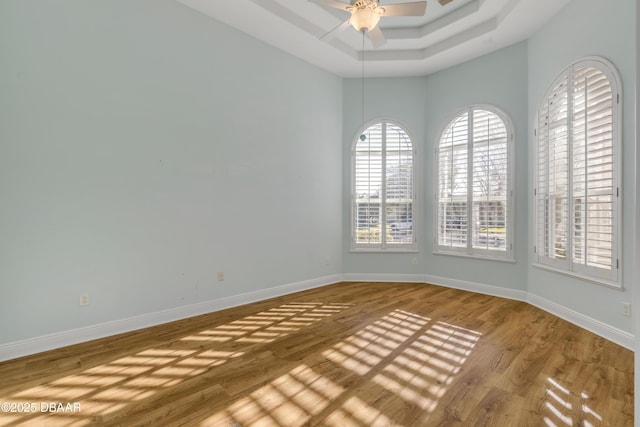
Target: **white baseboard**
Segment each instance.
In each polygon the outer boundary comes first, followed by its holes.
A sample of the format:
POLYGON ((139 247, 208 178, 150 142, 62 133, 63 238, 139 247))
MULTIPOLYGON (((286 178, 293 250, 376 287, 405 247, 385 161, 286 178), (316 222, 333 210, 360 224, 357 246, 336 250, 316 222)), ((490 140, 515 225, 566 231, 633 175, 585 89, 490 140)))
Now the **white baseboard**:
POLYGON ((453 279, 430 275, 425 275, 425 282, 441 286, 457 289, 469 291, 482 294, 500 297, 520 301, 527 301, 527 291, 513 289, 467 281, 453 279))
POLYGON ((411 282, 426 283, 510 299, 525 302, 561 318, 630 350, 635 352, 635 335, 628 333, 556 303, 531 294, 526 291, 512 289, 431 275, 423 275, 351 274, 344 274, 343 280, 352 282, 367 281, 390 282, 411 282), (409 280, 401 280, 408 275, 409 280))
POLYGON ((615 343, 632 351, 635 351, 635 336, 632 334, 611 326, 572 310, 566 307, 533 294, 529 294, 527 300, 528 303, 550 313, 551 313, 565 320, 615 343))
POLYGON ((274 287, 266 289, 193 304, 127 318, 60 332, 15 342, 0 344, 0 361, 8 360, 49 350, 149 327, 246 304, 301 291, 315 288, 339 282, 343 279, 341 275, 333 275, 274 287))
POLYGON ((346 273, 342 275, 342 281, 349 282, 384 282, 407 283, 425 283, 425 274, 358 274, 346 273))

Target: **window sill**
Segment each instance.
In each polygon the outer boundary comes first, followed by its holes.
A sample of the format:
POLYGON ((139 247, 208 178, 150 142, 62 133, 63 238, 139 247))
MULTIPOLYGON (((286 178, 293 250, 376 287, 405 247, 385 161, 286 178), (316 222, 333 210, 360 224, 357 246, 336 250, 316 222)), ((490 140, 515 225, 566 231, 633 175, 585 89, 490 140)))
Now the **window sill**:
POLYGON ((546 265, 538 263, 532 263, 532 266, 539 269, 548 271, 560 274, 576 279, 584 281, 609 288, 622 291, 625 290, 621 283, 614 282, 609 280, 599 278, 585 275, 570 271, 556 268, 546 265))
POLYGON ((448 256, 452 256, 457 257, 474 259, 490 261, 495 261, 515 264, 518 262, 514 259, 509 257, 494 257, 479 255, 455 252, 437 251, 432 251, 433 255, 448 256))
POLYGON ((351 248, 349 252, 352 253, 376 253, 380 254, 393 253, 420 253, 419 249, 411 248, 404 249, 400 248, 387 249, 373 248, 351 248))

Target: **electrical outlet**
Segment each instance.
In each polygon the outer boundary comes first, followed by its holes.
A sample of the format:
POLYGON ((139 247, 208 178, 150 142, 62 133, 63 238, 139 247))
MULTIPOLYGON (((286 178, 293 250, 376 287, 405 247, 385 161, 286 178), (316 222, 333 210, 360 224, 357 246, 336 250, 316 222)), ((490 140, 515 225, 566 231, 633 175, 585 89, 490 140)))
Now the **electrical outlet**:
POLYGON ((418 258, 415 256, 411 258, 411 264, 413 265, 417 265, 418 263, 418 258))
POLYGON ((624 316, 631 316, 631 304, 626 302, 623 302, 622 305, 622 312, 624 316))
POLYGON ((81 306, 85 306, 89 305, 89 298, 88 294, 85 293, 80 295, 79 304, 81 306))
POLYGON ((224 279, 224 272, 218 272, 217 274, 217 278, 218 282, 220 282, 224 281, 225 277, 224 279))

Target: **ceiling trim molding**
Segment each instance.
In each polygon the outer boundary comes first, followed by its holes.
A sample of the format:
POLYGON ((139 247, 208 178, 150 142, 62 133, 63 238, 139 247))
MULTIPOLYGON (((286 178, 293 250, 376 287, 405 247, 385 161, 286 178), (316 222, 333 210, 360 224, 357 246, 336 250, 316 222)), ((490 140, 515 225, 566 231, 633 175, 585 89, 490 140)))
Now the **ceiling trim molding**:
MULTIPOLYGON (((497 29, 499 22, 498 15, 504 19, 507 15, 520 0, 511 0, 500 12, 506 10, 505 14, 499 13, 490 19, 459 32, 439 42, 416 49, 382 49, 368 50, 365 55, 360 50, 354 49, 336 37, 325 42, 348 56, 362 62, 363 55, 370 61, 423 60, 497 29)), ((410 40, 423 39, 432 34, 461 20, 477 14, 485 0, 473 0, 473 1, 437 19, 422 26, 399 28, 383 28, 385 36, 388 40, 410 40)), ((250 1, 276 16, 310 35, 319 39, 327 33, 327 31, 309 20, 276 2, 271 0, 250 0, 250 1)))
MULTIPOLYGON (((430 5, 424 17, 390 17, 381 21, 381 28, 388 43, 374 50, 369 39, 365 39, 364 52, 360 34, 343 24, 350 17, 345 11, 326 7, 307 0, 234 0, 230 2, 219 2, 215 0, 175 0, 180 3, 312 64, 342 77, 359 76, 363 59, 370 63, 368 69, 371 77, 410 76, 427 75, 526 39, 571 0, 555 0, 551 2, 536 0, 455 0, 447 6, 439 6, 435 0, 428 0, 430 5), (341 25, 346 29, 329 34, 332 29, 341 25)), ((350 0, 340 0, 346 4, 350 0)))
POLYGON ((471 16, 479 11, 484 0, 475 0, 433 21, 421 26, 397 28, 399 27, 382 27, 386 38, 389 39, 412 39, 423 38, 444 28, 460 20, 471 16))
MULTIPOLYGON (((424 60, 430 57, 448 50, 494 31, 498 28, 498 18, 494 17, 473 27, 460 32, 444 40, 421 49, 409 50, 375 50, 366 52, 365 57, 366 61, 382 61, 405 60, 424 60)), ((362 61, 362 54, 357 57, 362 61)))

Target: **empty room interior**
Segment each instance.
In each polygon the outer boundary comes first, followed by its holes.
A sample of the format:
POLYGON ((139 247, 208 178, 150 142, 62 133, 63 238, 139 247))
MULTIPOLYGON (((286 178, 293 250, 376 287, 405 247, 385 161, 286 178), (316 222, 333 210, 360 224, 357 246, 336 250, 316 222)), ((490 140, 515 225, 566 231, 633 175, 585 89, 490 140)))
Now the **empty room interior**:
POLYGON ((1 0, 0 9, 0 426, 161 425, 228 426, 638 426, 634 414, 640 270, 637 125, 639 7, 635 0, 402 0, 103 0, 1 0))

